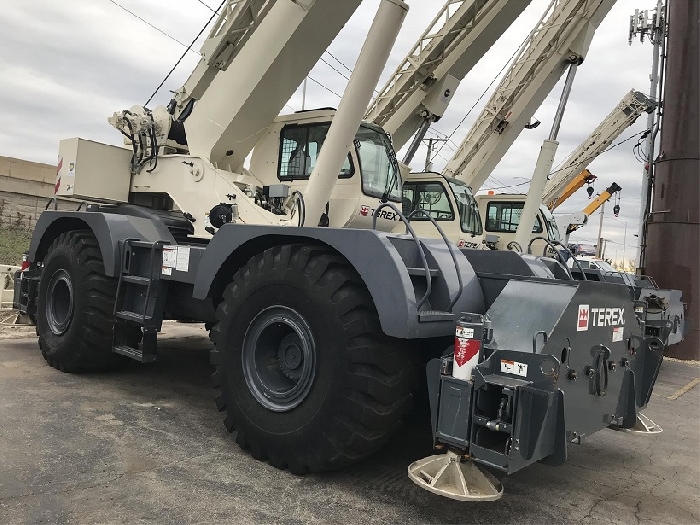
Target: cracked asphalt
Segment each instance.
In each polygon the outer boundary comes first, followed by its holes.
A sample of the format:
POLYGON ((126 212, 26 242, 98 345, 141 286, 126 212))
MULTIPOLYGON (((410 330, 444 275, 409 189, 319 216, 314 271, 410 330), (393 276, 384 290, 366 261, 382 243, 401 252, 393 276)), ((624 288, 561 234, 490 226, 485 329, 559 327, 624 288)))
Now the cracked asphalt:
POLYGON ((581 446, 570 446, 568 464, 556 468, 536 464, 506 478, 500 475, 506 490, 500 501, 488 503, 461 503, 435 496, 413 485, 406 476, 406 466, 413 461, 431 454, 428 420, 416 418, 380 454, 341 472, 298 477, 251 459, 224 429, 209 386, 208 339, 201 325, 167 324, 161 341, 159 362, 149 365, 132 364, 109 374, 67 375, 47 366, 40 355, 35 337, 16 329, 14 338, 0 340, 0 524, 45 523, 479 523, 658 523, 681 524, 700 523, 700 372, 698 365, 665 360, 647 413, 665 432, 646 436, 608 430, 597 433, 581 446))

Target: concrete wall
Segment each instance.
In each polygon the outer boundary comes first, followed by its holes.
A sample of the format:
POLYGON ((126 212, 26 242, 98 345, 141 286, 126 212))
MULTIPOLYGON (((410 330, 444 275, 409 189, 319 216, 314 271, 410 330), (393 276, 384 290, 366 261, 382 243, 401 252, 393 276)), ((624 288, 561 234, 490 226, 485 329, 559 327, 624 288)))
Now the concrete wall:
MULTIPOLYGON (((31 229, 40 213, 44 210, 46 205, 53 196, 56 173, 56 166, 40 163, 36 163, 14 158, 0 156, 0 228, 22 228, 31 229)), ((77 207, 76 203, 59 199, 59 209, 69 209, 77 207)))

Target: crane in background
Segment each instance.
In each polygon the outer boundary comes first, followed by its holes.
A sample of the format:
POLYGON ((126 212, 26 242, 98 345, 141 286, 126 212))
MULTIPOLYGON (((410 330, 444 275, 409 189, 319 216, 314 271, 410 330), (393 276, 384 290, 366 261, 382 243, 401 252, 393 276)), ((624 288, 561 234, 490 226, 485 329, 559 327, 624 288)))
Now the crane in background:
POLYGON ((364 118, 380 126, 391 135, 396 151, 400 150, 413 137, 412 142, 403 160, 404 164, 409 163, 430 125, 442 117, 461 81, 484 55, 494 43, 526 8, 532 0, 448 0, 439 11, 371 103, 364 118))
POLYGON ((479 190, 487 178, 555 86, 564 72, 571 67, 576 68, 585 58, 596 29, 615 3, 615 0, 553 0, 547 10, 528 37, 508 70, 473 125, 444 169, 443 174, 465 181, 475 192, 479 190))
POLYGON ((599 125, 562 163, 562 167, 554 171, 545 185, 542 200, 551 211, 560 205, 582 186, 595 180, 595 176, 585 169, 591 162, 607 149, 618 136, 635 122, 642 113, 654 112, 657 104, 639 91, 631 90, 599 125))

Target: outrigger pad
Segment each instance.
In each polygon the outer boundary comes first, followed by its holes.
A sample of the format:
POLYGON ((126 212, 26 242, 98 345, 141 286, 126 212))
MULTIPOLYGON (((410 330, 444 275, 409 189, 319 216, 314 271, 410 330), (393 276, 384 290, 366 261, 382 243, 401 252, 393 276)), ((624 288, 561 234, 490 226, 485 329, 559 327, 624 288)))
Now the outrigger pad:
POLYGON ((633 427, 629 428, 623 428, 611 425, 611 429, 624 431, 639 434, 655 434, 663 432, 663 429, 649 418, 640 412, 637 414, 636 421, 633 427))
POLYGON ((411 480, 422 488, 436 494, 452 499, 462 501, 494 501, 500 499, 503 493, 503 486, 493 475, 480 469, 473 461, 462 461, 460 456, 449 450, 446 454, 430 456, 411 464, 408 468, 408 475, 411 480))

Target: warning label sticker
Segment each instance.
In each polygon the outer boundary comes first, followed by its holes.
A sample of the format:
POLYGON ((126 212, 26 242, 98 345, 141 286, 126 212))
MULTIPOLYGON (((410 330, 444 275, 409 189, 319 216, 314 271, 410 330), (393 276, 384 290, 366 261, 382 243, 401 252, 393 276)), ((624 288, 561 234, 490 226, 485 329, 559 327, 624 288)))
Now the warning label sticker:
POLYGON ((167 245, 163 247, 162 258, 162 274, 168 275, 172 275, 172 269, 183 272, 187 272, 189 268, 190 247, 186 246, 167 245), (168 272, 164 271, 168 268, 168 272))
POLYGON ((177 263, 178 246, 167 245, 163 247, 162 258, 162 264, 163 268, 175 268, 177 263))
POLYGON ((457 325, 456 327, 456 331, 455 333, 456 337, 462 338, 473 339, 474 337, 474 329, 457 325))
POLYGON ((511 374, 518 375, 523 377, 527 376, 528 365, 523 363, 518 362, 509 360, 501 360, 501 372, 511 374))
POLYGON ((612 342, 619 342, 623 340, 624 336, 624 327, 615 327, 614 329, 613 327, 612 338, 612 342))

